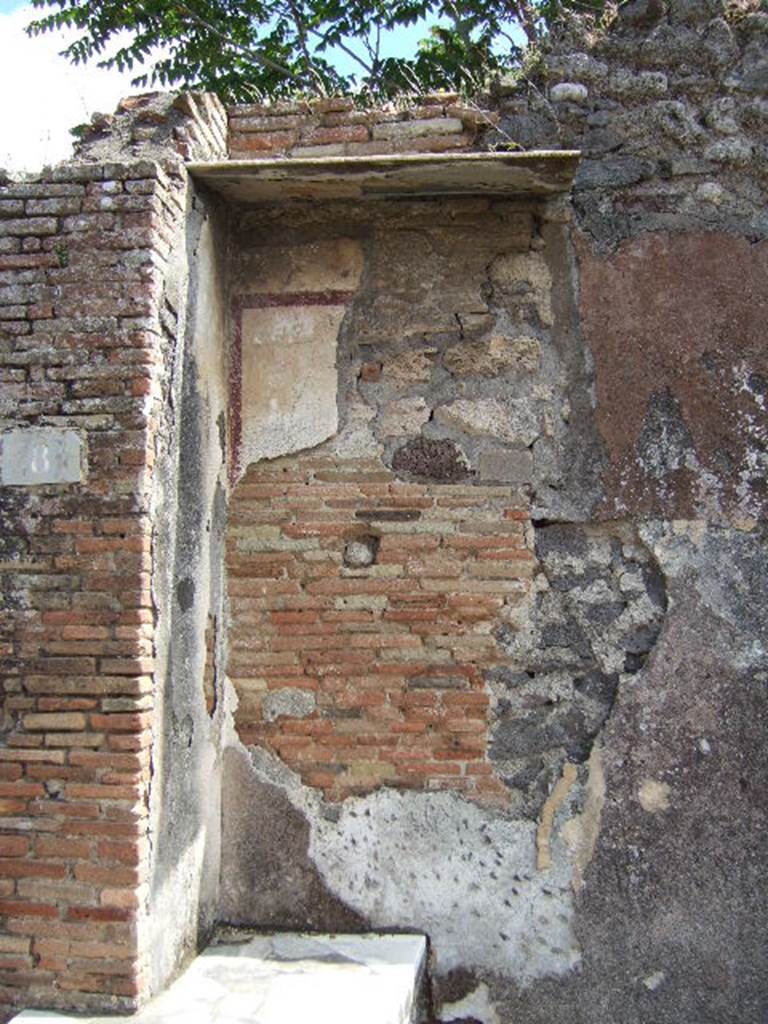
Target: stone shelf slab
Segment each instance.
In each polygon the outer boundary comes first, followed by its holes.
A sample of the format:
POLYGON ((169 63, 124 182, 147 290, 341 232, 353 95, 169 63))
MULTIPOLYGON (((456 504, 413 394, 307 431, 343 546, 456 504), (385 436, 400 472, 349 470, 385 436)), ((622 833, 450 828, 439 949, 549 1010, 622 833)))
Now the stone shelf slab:
POLYGON ((579 151, 553 150, 507 153, 413 154, 367 157, 287 158, 188 164, 187 168, 193 178, 232 201, 247 202, 281 202, 293 200, 353 199, 357 200, 472 195, 552 197, 570 190, 580 157, 579 151))
POLYGON ((10 1024, 60 1024, 69 1020, 81 1024, 311 1024, 411 1024, 418 1020, 419 990, 426 963, 426 939, 419 935, 330 935, 276 934, 251 936, 235 941, 230 933, 201 953, 172 985, 133 1016, 82 1016, 51 1011, 27 1010, 15 1016, 10 1024))

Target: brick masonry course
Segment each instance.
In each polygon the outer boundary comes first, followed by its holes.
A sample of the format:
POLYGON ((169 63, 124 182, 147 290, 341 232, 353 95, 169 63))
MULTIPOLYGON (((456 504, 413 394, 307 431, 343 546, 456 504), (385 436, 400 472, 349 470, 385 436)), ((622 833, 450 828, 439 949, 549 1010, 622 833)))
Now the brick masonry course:
POLYGON ((229 154, 231 159, 255 159, 283 154, 296 157, 349 156, 383 155, 401 152, 439 152, 480 148, 483 132, 496 127, 499 114, 471 103, 461 104, 454 93, 437 93, 425 98, 423 103, 414 102, 398 107, 355 109, 352 101, 332 101, 332 110, 324 100, 308 103, 260 105, 236 105, 229 108, 229 154))
POLYGON ((148 875, 147 814, 153 698, 153 609, 150 585, 152 567, 149 487, 156 425, 156 368, 161 362, 163 279, 173 232, 183 212, 183 181, 148 162, 131 165, 59 168, 55 178, 3 189, 7 213, 22 207, 25 217, 0 221, 0 230, 12 242, 0 256, 1 304, 13 313, 0 340, 0 364, 12 383, 3 386, 2 427, 18 429, 40 424, 75 430, 83 442, 86 462, 84 482, 3 488, 3 520, 14 529, 4 533, 2 638, 4 714, 0 766, 5 788, 0 801, 2 873, 0 997, 10 1005, 133 1006, 144 985, 143 956, 139 938, 143 885, 148 875))
POLYGON ((350 99, 225 107, 204 94, 134 96, 92 123, 75 162, 0 188, 0 426, 3 434, 67 431, 76 455, 66 469, 73 479, 2 487, 0 650, 4 702, 0 754, 0 1003, 130 1011, 212 925, 221 885, 242 922, 353 929, 407 925, 431 935, 436 1017, 568 1021, 587 1007, 596 1024, 652 1019, 763 1021, 764 784, 765 518, 765 347, 760 336, 766 267, 764 11, 683 0, 636 0, 600 33, 571 22, 544 50, 547 81, 501 81, 475 106, 441 94, 382 110, 358 110, 350 99), (236 464, 236 409, 198 437, 188 407, 214 408, 204 385, 221 370, 216 308, 200 376, 189 375, 175 259, 204 247, 180 234, 215 209, 201 194, 188 205, 182 161, 466 151, 508 146, 581 148, 584 156, 570 203, 553 207, 483 198, 400 203, 381 214, 344 204, 304 212, 236 209, 227 224, 224 270, 220 309, 257 289, 278 243, 319 253, 333 222, 336 242, 314 268, 350 272, 335 362, 340 430, 320 452, 324 465, 301 453, 285 463, 236 464), (230 624, 186 567, 203 549, 220 574, 226 502, 230 624), (217 492, 217 518, 202 513, 195 471, 204 448, 228 459, 235 492, 217 492), (194 862, 222 819, 231 851, 200 912, 194 862), (222 788, 217 774, 223 734, 243 764, 222 788), (173 813, 151 823, 170 765, 175 771, 173 813), (229 630, 229 670, 240 705, 230 734, 223 656, 229 630), (173 567, 175 522, 200 519, 173 567), (173 462, 189 499, 173 505, 173 462), (185 932, 186 948, 164 940, 173 927, 185 932), (204 793, 192 814, 184 785, 204 793), (187 900, 166 884, 176 870, 187 900), (173 858, 156 856, 167 834, 173 858))
POLYGON ((227 557, 230 617, 228 673, 239 699, 235 722, 242 741, 274 751, 309 784, 336 800, 385 785, 456 790, 483 801, 504 802, 506 794, 486 758, 490 701, 483 674, 504 657, 491 632, 498 617, 525 599, 536 565, 526 538, 527 515, 509 488, 404 485, 384 471, 378 484, 359 483, 372 471, 369 463, 306 457, 261 463, 251 468, 234 493, 229 519, 227 557), (275 696, 303 693, 311 699, 293 714, 289 700, 279 715, 265 713, 275 696), (361 567, 350 560, 350 546, 370 547, 372 563, 361 567), (493 544, 472 525, 479 520, 493 528, 493 544))

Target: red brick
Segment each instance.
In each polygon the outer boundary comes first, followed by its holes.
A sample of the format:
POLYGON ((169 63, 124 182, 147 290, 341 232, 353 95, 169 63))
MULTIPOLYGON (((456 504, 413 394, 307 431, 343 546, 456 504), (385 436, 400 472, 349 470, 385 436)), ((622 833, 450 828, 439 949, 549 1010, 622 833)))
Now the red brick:
POLYGON ((136 885, 142 880, 142 873, 136 867, 127 867, 105 866, 90 864, 76 864, 74 868, 74 876, 78 881, 91 882, 98 885, 136 885))
POLYGON ((59 913, 58 908, 51 904, 36 903, 27 901, 17 901, 4 899, 0 901, 0 914, 7 915, 11 917, 34 917, 56 919, 59 917, 59 913))
MULTIPOLYGON (((65 921, 98 921, 102 922, 127 921, 131 919, 133 915, 129 909, 116 907, 70 907, 65 914, 65 921)), ((99 951, 93 952, 93 956, 114 955, 113 952, 103 950, 103 944, 91 944, 91 948, 95 948, 99 951)), ((80 955, 88 955, 82 951, 80 955)), ((114 951, 114 946, 109 948, 114 951)))
POLYGON ((112 887, 103 889, 100 896, 101 903, 106 907, 110 907, 126 909, 137 909, 140 904, 141 898, 134 887, 126 888, 116 888, 112 887))
POLYGON ((300 143, 304 146, 324 145, 351 142, 366 142, 370 138, 367 125, 344 125, 346 126, 314 127, 302 130, 300 143))
POLYGON ((21 857, 27 855, 29 848, 29 840, 25 837, 21 837, 0 835, 0 857, 21 857))
POLYGON ((230 155, 234 159, 250 158, 254 153, 288 149, 295 145, 298 139, 298 131, 278 131, 277 132, 237 133, 230 138, 230 155))
POLYGON ((109 732, 116 732, 139 733, 149 728, 151 724, 151 715, 144 713, 123 714, 118 713, 110 714, 91 714, 90 719, 92 728, 109 732))
POLYGON ((44 795, 44 790, 41 784, 27 782, 15 781, 0 783, 0 796, 17 798, 28 797, 36 797, 44 795))
POLYGON ((0 815, 11 815, 24 814, 27 809, 27 802, 24 800, 4 798, 0 800, 0 815))
POLYGON ((25 729, 34 730, 83 730, 86 726, 86 719, 84 715, 79 713, 39 713, 37 714, 27 714, 23 716, 23 722, 25 729))
POLYGON ((37 856, 82 859, 89 859, 91 850, 90 845, 87 841, 66 839, 58 836, 54 838, 38 837, 35 841, 35 852, 37 856))
POLYGON ((98 844, 97 851, 99 860, 114 861, 129 865, 137 865, 149 853, 149 847, 146 840, 138 840, 132 843, 102 842, 98 844))
POLYGON ((20 878, 25 877, 35 877, 56 879, 66 877, 66 868, 62 864, 37 860, 7 859, 0 859, 0 876, 20 878))

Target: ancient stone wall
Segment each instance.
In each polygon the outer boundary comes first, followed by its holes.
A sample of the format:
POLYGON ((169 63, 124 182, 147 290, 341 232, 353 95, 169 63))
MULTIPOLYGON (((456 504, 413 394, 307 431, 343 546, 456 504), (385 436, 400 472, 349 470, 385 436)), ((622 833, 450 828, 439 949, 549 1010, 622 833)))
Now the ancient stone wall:
POLYGON ((209 792, 211 769, 193 774, 184 760, 213 745, 200 682, 193 674, 188 697, 180 679, 170 691, 161 682, 179 666, 203 661, 205 610, 216 612, 216 578, 223 558, 214 554, 214 580, 194 602, 194 587, 210 577, 198 532, 211 534, 207 502, 214 506, 215 475, 223 460, 225 388, 215 397, 221 342, 212 317, 216 291, 213 219, 201 204, 189 210, 186 174, 179 160, 66 164, 31 181, 5 184, 0 202, 2 413, 3 602, 2 841, 2 999, 5 1005, 127 1009, 164 981, 210 919, 217 894, 205 888, 218 878, 218 805, 209 792), (195 404, 196 369, 212 344, 213 353, 195 404), (202 628, 184 631, 184 615, 202 617, 202 628), (181 501, 180 469, 195 502, 181 501), (167 921, 149 908, 175 907, 167 921), (191 545, 197 560, 176 553, 191 545), (174 812, 186 828, 173 828, 174 812))
POLYGON ((74 164, 0 191, 3 665, 0 982, 7 1004, 127 1008, 158 987, 218 921, 275 928, 424 930, 431 939, 434 1019, 446 1021, 756 1022, 764 1020, 765 684, 768 677, 765 542, 767 13, 714 0, 632 0, 599 32, 574 21, 547 45, 529 78, 500 83, 475 106, 444 95, 382 112, 353 110, 348 102, 229 110, 229 156, 306 159, 513 148, 579 148, 584 156, 569 199, 446 197, 254 205, 226 202, 189 183, 178 159, 225 160, 225 110, 212 98, 145 96, 94 122, 74 164))
MULTIPOLYGON (((574 147, 585 153, 568 208, 539 207, 528 242, 520 246, 520 220, 506 219, 506 257, 494 259, 493 203, 434 201, 409 209, 407 230, 390 209, 386 232, 363 235, 364 267, 335 339, 340 377, 337 436, 314 453, 332 457, 336 473, 350 454, 375 456, 396 480, 422 482, 446 472, 463 484, 512 483, 528 502, 536 571, 520 615, 492 627, 494 666, 485 665, 487 759, 508 793, 505 811, 463 802, 437 778, 328 801, 334 795, 304 768, 299 751, 313 748, 303 731, 323 715, 310 711, 267 689, 267 720, 238 708, 237 732, 251 750, 230 749, 225 777, 223 914, 231 921, 318 927, 421 927, 432 937, 435 1008, 440 1019, 640 1021, 760 1019, 766 1000, 759 964, 760 929, 750 904, 760 890, 758 830, 765 814, 755 780, 766 773, 758 727, 766 677, 766 635, 760 615, 764 595, 765 320, 765 14, 711 4, 625 5, 608 31, 590 34, 574 25, 544 53, 541 78, 496 89, 499 130, 476 138, 475 146, 574 147), (290 849, 290 893, 281 886, 280 857, 290 849), (452 245, 449 226, 475 242, 452 245)), ((268 221, 246 220, 233 237, 247 253, 246 234, 269 235, 268 221)), ((335 214, 341 235, 361 235, 346 211, 335 214)), ((324 544, 343 566, 344 538, 324 544)))
POLYGON ((430 933, 437 980, 471 964, 479 977, 515 972, 528 979, 568 972, 579 958, 573 930, 575 859, 552 826, 556 808, 571 818, 574 836, 583 834, 576 809, 600 767, 595 747, 620 691, 642 668, 659 635, 666 608, 665 581, 631 521, 591 526, 581 521, 598 498, 594 459, 599 443, 589 411, 590 360, 578 332, 567 215, 558 203, 472 197, 351 206, 333 203, 233 210, 231 240, 233 487, 227 532, 228 678, 232 685, 233 726, 224 776, 223 914, 230 923, 314 927, 412 927, 430 933), (298 454, 274 458, 279 443, 298 454))
POLYGON ((66 166, 38 181, 2 189, 3 404, 4 718, 0 760, 7 795, 3 801, 3 995, 10 1003, 130 1007, 145 981, 141 933, 150 858, 147 800, 151 769, 155 616, 152 597, 153 525, 152 471, 162 398, 157 371, 165 324, 174 324, 177 297, 164 288, 164 273, 184 212, 182 182, 152 163, 66 166), (57 454, 57 447, 72 445, 72 459, 57 454))

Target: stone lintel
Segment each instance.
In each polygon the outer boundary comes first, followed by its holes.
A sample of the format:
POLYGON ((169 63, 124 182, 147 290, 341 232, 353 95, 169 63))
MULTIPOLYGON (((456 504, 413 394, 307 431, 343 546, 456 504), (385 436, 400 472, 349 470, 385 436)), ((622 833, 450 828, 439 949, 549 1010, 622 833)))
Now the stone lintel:
POLYGON ((299 200, 352 199, 356 200, 479 195, 545 198, 560 195, 570 190, 580 157, 578 150, 502 153, 407 154, 366 157, 287 158, 188 164, 187 168, 193 178, 230 200, 241 202, 275 202, 299 200))

